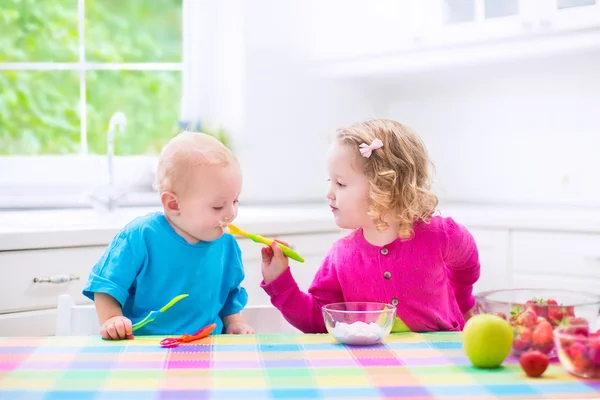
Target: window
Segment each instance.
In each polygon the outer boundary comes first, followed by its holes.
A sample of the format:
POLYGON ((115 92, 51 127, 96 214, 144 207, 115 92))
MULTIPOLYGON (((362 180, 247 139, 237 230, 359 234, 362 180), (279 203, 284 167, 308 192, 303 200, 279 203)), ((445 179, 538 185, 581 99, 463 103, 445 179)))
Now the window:
POLYGON ((153 159, 165 142, 180 130, 180 111, 182 99, 183 61, 183 10, 185 0, 56 0, 50 1, 28 0, 3 0, 0 4, 0 148, 0 207, 70 206, 89 203, 81 200, 85 191, 107 182, 107 131, 110 118, 117 111, 123 112, 128 120, 124 132, 117 131, 114 143, 116 178, 121 183, 134 180, 140 193, 151 191, 153 159))

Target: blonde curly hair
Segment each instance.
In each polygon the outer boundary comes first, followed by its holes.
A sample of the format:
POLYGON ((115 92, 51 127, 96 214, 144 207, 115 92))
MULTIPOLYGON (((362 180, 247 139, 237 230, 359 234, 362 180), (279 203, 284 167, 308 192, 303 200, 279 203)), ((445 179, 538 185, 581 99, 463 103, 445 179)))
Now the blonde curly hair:
POLYGON ((373 151, 369 158, 364 158, 364 172, 369 182, 369 214, 379 231, 385 230, 389 227, 384 218, 389 218, 399 225, 398 237, 406 239, 413 236, 413 224, 418 221, 429 222, 438 204, 438 198, 431 190, 431 176, 429 166, 433 167, 429 159, 426 147, 414 132, 399 122, 386 119, 373 119, 355 123, 338 129, 335 136, 338 141, 355 149, 357 156, 360 156, 359 149, 362 143, 370 144, 376 139, 383 141, 383 147, 373 151))

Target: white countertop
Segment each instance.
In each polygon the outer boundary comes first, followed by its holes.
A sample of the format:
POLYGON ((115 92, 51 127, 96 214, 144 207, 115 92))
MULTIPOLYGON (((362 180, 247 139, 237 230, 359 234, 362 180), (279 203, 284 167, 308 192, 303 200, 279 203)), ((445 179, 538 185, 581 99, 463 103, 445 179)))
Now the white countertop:
MULTIPOLYGON (((0 212, 0 251, 5 251, 26 249, 106 245, 125 224, 137 216, 158 210, 158 208, 122 208, 110 213, 100 213, 91 209, 20 211, 0 212)), ((447 204, 440 207, 442 215, 452 217, 469 228, 558 231, 587 232, 600 233, 600 210, 538 207, 489 206, 458 204, 447 204)), ((265 235, 275 235, 320 232, 338 232, 339 228, 334 223, 329 208, 324 204, 256 207, 252 206, 240 207, 236 224, 248 231, 265 235)))
MULTIPOLYGON (((0 251, 40 248, 69 247, 100 245, 106 245, 123 226, 136 217, 159 210, 153 207, 120 208, 114 211, 101 213, 91 209, 49 210, 0 212, 0 251)), ((319 232, 339 232, 339 228, 335 225, 330 211, 326 205, 298 205, 300 206, 241 207, 235 223, 246 231, 267 235, 274 235, 319 232)))

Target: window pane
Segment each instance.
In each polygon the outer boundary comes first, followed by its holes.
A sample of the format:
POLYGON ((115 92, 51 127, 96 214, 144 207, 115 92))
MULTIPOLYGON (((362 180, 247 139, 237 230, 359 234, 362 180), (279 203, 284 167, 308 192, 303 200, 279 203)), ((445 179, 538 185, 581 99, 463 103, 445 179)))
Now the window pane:
POLYGON ((95 0, 86 2, 86 26, 85 30, 86 38, 86 57, 88 61, 97 62, 182 62, 182 0, 95 0))
POLYGON ((29 155, 74 153, 80 151, 79 74, 75 71, 0 71, 0 132, 0 155, 29 155))
POLYGON ((165 142, 177 133, 181 98, 181 72, 177 71, 88 71, 87 76, 87 117, 88 121, 87 132, 90 153, 106 154, 106 133, 110 118, 115 111, 123 111, 127 118, 127 128, 124 134, 117 133, 115 140, 115 150, 118 155, 133 155, 158 153, 165 142))
POLYGON ((0 62, 74 62, 78 61, 78 31, 77 0, 0 0, 0 62))
POLYGON ((501 1, 493 0, 485 0, 485 17, 486 19, 506 17, 519 15, 519 0, 505 0, 501 1))
POLYGON ((475 19, 475 0, 444 0, 444 23, 447 24, 459 23, 468 22, 473 22, 475 19))

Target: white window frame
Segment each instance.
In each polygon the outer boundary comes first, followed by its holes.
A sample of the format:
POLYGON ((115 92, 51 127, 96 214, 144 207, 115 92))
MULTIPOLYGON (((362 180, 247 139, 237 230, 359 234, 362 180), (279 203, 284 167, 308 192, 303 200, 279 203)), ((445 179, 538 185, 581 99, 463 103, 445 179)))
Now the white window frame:
MULTIPOLYGON (((86 72, 98 70, 161 71, 180 71, 182 75, 182 93, 188 85, 190 71, 185 68, 190 49, 189 44, 190 30, 193 26, 193 0, 183 0, 182 9, 182 61, 177 63, 105 63, 87 62, 85 58, 85 0, 78 0, 79 61, 66 63, 40 62, 0 63, 0 70, 28 71, 79 71, 80 97, 80 153, 71 155, 15 156, 0 156, 0 209, 45 208, 88 207, 93 206, 86 193, 98 186, 107 183, 107 155, 88 155, 86 108, 87 104, 86 91, 86 72)), ((129 192, 120 201, 122 205, 158 205, 158 197, 151 187, 156 156, 141 156, 122 156, 114 158, 115 178, 118 186, 124 187, 123 192, 129 192)), ((183 96, 179 115, 185 117, 184 113, 185 93, 183 96)), ((114 141, 119 141, 118 134, 114 141)), ((108 130, 108 119, 105 124, 108 130)))

